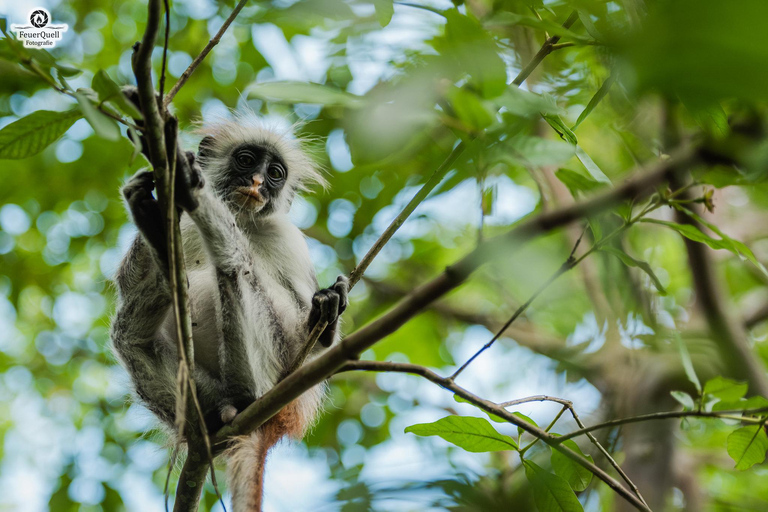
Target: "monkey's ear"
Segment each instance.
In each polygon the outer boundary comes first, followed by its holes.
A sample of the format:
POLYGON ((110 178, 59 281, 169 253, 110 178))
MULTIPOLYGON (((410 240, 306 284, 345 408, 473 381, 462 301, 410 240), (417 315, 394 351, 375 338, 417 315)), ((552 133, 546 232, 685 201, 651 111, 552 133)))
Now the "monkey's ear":
POLYGON ((201 141, 199 145, 198 152, 198 156, 204 158, 211 156, 213 149, 213 147, 215 140, 212 136, 205 136, 201 141))

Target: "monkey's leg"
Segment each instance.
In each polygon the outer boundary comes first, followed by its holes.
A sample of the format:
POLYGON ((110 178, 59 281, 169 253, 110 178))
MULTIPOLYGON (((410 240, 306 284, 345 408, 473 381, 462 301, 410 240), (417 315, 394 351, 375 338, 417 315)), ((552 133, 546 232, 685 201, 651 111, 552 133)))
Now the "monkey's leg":
POLYGON ((135 386, 137 393, 151 411, 169 424, 173 424, 175 405, 175 373, 172 363, 174 359, 171 341, 160 339, 159 329, 169 309, 171 298, 166 279, 157 267, 155 258, 144 239, 138 236, 122 263, 116 278, 120 297, 118 309, 111 327, 111 339, 116 352, 124 364, 135 386))
POLYGON ((345 310, 348 304, 348 279, 344 276, 339 276, 335 284, 328 288, 319 291, 313 296, 311 309, 308 322, 308 333, 312 330, 317 323, 326 322, 328 325, 321 335, 318 341, 323 346, 327 348, 332 344, 337 334, 339 317, 345 310))

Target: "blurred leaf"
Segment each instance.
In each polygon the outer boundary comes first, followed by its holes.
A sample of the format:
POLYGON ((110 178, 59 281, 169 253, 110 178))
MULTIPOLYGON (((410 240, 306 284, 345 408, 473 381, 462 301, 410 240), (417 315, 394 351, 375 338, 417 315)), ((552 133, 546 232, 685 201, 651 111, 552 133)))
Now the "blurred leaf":
POLYGON ((693 399, 689 394, 682 391, 670 391, 671 396, 678 402, 687 410, 693 410, 695 407, 695 403, 693 399))
POLYGON ((582 163, 590 174, 596 181, 613 186, 612 182, 582 148, 583 147, 576 145, 576 156, 582 163))
POLYGON ((768 18, 768 3, 763 0, 741 0, 736 4, 714 0, 678 0, 656 3, 639 34, 631 38, 627 53, 641 89, 658 89, 668 94, 701 101, 709 101, 724 98, 738 98, 754 100, 768 99, 768 35, 763 22, 768 18))
POLYGON ((120 131, 116 122, 98 110, 84 92, 79 90, 75 95, 83 115, 94 130, 96 134, 105 139, 110 140, 119 140, 120 136, 120 131))
POLYGON ((712 406, 712 411, 740 410, 742 411, 750 409, 762 409, 768 407, 768 399, 764 398, 765 397, 755 395, 748 398, 731 401, 719 401, 712 406))
POLYGON ((486 107, 478 96, 471 92, 461 88, 453 88, 449 94, 451 100, 451 104, 459 120, 474 130, 479 131, 491 125, 494 120, 494 114, 486 107))
POLYGON ((644 271, 650 278, 656 288, 661 295, 666 295, 667 293, 665 289, 657 277, 648 263, 634 258, 625 253, 625 252, 614 246, 605 245, 600 247, 600 250, 614 255, 620 259, 626 266, 639 268, 644 271))
POLYGON ((702 387, 699 379, 696 373, 687 347, 679 333, 675 331, 674 336, 677 342, 678 351, 680 355, 682 364, 687 377, 694 386, 700 396, 702 392, 702 387))
POLYGON ((394 13, 394 4, 393 0, 373 0, 376 16, 381 26, 381 27, 385 27, 389 24, 394 13))
POLYGON ((719 240, 713 238, 703 233, 695 226, 688 224, 681 224, 655 219, 644 218, 639 221, 643 222, 662 225, 671 228, 690 240, 706 244, 713 249, 725 249, 740 257, 743 255, 759 268, 763 273, 768 274, 764 266, 757 260, 752 252, 743 243, 735 241, 729 237, 719 240))
MULTIPOLYGON (((585 491, 592 479, 593 475, 591 471, 566 456, 558 451, 553 449, 551 455, 551 461, 552 467, 555 473, 566 481, 574 491, 578 492, 585 491)), ((592 457, 583 453, 578 445, 570 439, 563 442, 562 445, 572 450, 593 463, 592 457)))
POLYGON ((455 416, 448 416, 433 423, 412 425, 405 429, 406 433, 413 433, 420 436, 430 436, 437 435, 449 442, 471 452, 479 452, 517 450, 518 446, 512 438, 501 434, 494 429, 488 421, 482 418, 455 416))
POLYGON ((123 93, 121 89, 103 70, 99 70, 94 76, 92 83, 92 88, 96 91, 101 102, 111 102, 119 108, 122 113, 133 119, 143 119, 141 113, 128 99, 123 93))
POLYGON ((20 159, 35 155, 57 140, 82 116, 78 110, 71 110, 65 112, 37 111, 4 127, 0 132, 0 159, 20 159))
POLYGON ((483 28, 475 18, 460 13, 457 9, 451 9, 444 12, 446 20, 444 35, 433 39, 432 44, 449 66, 453 69, 469 75, 470 83, 485 98, 493 98, 498 96, 506 90, 507 73, 505 63, 499 55, 499 47, 488 31, 483 28))
POLYGON ((521 25, 542 30, 547 32, 551 35, 558 35, 567 39, 585 44, 592 41, 588 38, 584 37, 570 29, 563 27, 561 23, 555 22, 545 18, 541 19, 531 16, 506 12, 497 16, 494 20, 493 24, 516 25, 521 25))
POLYGON ((727 439, 727 451, 729 455, 735 462, 735 468, 741 470, 745 470, 756 464, 762 463, 765 459, 768 448, 768 439, 763 425, 750 425, 736 430, 729 435, 727 439))
POLYGON ((250 85, 247 90, 248 97, 254 97, 267 100, 294 104, 299 103, 321 104, 328 106, 339 106, 353 108, 360 106, 363 101, 360 97, 325 85, 301 82, 276 81, 254 84, 250 85))
POLYGON ((716 138, 722 138, 728 135, 730 131, 730 126, 728 122, 728 117, 719 101, 704 102, 683 98, 683 103, 686 108, 698 125, 704 129, 707 133, 716 138))
POLYGON ((747 391, 748 387, 747 383, 743 382, 738 382, 731 379, 720 376, 716 376, 705 383, 703 392, 716 397, 723 401, 731 401, 738 400, 744 397, 747 391))
POLYGON ((489 156, 489 161, 505 161, 509 163, 532 167, 561 164, 571 159, 574 154, 574 146, 562 141, 526 136, 516 136, 498 146, 498 150, 489 156))
POLYGON ((510 86, 505 89, 503 94, 493 99, 494 104, 499 108, 504 108, 511 113, 521 116, 528 117, 532 117, 547 114, 558 114, 562 111, 551 96, 546 96, 533 93, 519 88, 515 86, 510 86))
POLYGON ((588 177, 569 169, 561 168, 555 172, 556 177, 567 187, 574 198, 578 198, 580 195, 591 192, 600 188, 602 185, 598 182, 588 177))
POLYGON ((530 460, 524 460, 523 463, 525 470, 526 477, 533 488, 535 502, 539 512, 583 512, 583 508, 573 491, 564 479, 543 469, 530 460))
POLYGON ((757 259, 752 251, 743 243, 728 236, 715 225, 707 221, 699 215, 692 211, 680 205, 674 204, 675 208, 699 222, 721 237, 724 247, 741 258, 746 258, 752 263, 766 276, 768 276, 768 271, 761 262, 757 259))
POLYGON ((590 100, 586 107, 579 116, 575 124, 570 128, 574 132, 578 127, 594 109, 608 92, 615 80, 616 73, 614 72, 606 79, 596 93, 590 100))
POLYGON ((560 136, 564 140, 574 145, 578 145, 578 139, 571 129, 566 125, 559 115, 553 114, 547 114, 542 116, 547 122, 560 136))

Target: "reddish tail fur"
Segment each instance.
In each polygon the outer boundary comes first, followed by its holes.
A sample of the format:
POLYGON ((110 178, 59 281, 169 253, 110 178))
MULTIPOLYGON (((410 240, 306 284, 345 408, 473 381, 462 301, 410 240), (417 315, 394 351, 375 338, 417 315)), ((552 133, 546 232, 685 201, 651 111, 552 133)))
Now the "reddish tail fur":
POLYGON ((305 430, 312 418, 307 418, 298 399, 290 403, 261 427, 253 434, 239 438, 229 452, 228 472, 232 496, 233 512, 261 512, 262 508, 263 486, 264 471, 269 450, 286 435, 298 439, 302 437, 305 430))

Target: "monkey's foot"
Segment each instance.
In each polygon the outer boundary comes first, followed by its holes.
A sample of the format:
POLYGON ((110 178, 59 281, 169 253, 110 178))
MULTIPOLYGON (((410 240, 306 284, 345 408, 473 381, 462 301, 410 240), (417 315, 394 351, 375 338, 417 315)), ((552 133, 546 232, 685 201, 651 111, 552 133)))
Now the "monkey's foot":
POLYGON ((236 416, 238 412, 234 406, 230 405, 227 405, 222 408, 221 413, 221 419, 224 424, 228 424, 232 422, 236 416))

